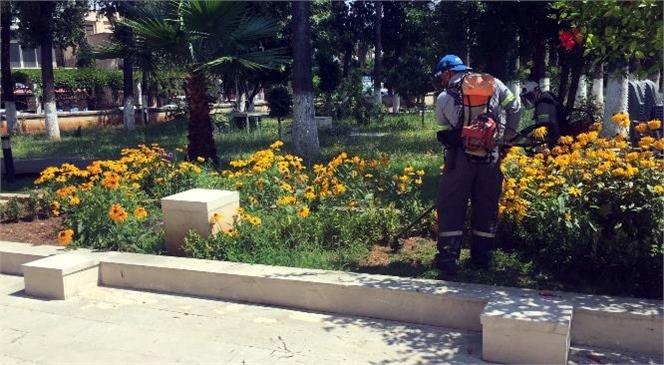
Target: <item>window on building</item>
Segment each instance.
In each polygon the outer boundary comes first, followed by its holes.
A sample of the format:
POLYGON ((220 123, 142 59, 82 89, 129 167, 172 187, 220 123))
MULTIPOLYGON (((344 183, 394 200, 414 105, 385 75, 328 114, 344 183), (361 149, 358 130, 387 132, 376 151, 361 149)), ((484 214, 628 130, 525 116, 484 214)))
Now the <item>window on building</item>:
POLYGON ((21 64, 20 47, 18 43, 10 43, 10 67, 13 68, 22 68, 21 64))
POLYGON ((95 25, 92 23, 86 23, 85 26, 85 33, 86 35, 90 35, 95 34, 95 25))
POLYGON ((26 68, 35 68, 39 67, 37 60, 37 58, 36 49, 25 46, 22 46, 21 49, 23 60, 23 67, 26 68))
POLYGON ((10 66, 13 68, 37 68, 41 67, 41 51, 40 47, 34 48, 21 44, 17 42, 10 42, 10 66))

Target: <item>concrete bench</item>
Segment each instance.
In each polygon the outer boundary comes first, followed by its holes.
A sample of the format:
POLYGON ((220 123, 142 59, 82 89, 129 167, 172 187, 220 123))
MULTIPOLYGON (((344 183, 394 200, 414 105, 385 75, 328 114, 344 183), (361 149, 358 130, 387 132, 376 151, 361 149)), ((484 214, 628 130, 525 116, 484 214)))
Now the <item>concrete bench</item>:
POLYGON ((69 253, 63 254, 55 255, 33 261, 22 265, 26 293, 33 296, 50 299, 57 299, 64 300, 79 293, 82 290, 97 285, 99 276, 98 272, 99 260, 86 255, 69 253))
POLYGON ((572 306, 563 301, 531 297, 523 298, 513 297, 497 298, 489 302, 480 316, 482 326, 483 346, 482 358, 487 361, 505 363, 554 364, 567 364, 570 344, 570 328, 572 320, 572 306))

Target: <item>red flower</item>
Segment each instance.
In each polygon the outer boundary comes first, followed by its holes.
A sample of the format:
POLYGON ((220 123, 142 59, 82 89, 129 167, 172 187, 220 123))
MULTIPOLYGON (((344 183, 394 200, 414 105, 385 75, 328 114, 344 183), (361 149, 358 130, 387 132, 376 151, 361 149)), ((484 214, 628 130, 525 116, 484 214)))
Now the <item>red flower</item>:
POLYGON ((559 35, 559 39, 561 43, 561 46, 568 50, 571 50, 575 45, 576 44, 575 39, 575 34, 565 31, 561 31, 559 35))

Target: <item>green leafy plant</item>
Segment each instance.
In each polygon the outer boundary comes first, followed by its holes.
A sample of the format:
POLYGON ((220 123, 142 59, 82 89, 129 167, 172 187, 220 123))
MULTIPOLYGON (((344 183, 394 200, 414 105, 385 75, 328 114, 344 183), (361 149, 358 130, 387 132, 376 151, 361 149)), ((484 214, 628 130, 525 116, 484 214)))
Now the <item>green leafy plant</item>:
POLYGON ((6 203, 2 209, 1 213, 2 215, 2 219, 11 222, 18 222, 22 215, 22 209, 19 203, 17 198, 12 198, 6 203))

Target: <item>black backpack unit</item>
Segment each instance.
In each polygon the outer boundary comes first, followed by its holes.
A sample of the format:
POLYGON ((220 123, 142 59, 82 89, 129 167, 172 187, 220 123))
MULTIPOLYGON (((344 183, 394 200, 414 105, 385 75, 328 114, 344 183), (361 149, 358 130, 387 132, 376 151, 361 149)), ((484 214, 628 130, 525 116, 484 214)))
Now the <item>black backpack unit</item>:
POLYGON ((537 109, 537 105, 541 103, 549 104, 554 106, 556 110, 558 121, 557 129, 560 135, 558 137, 562 136, 573 135, 572 127, 571 125, 570 114, 556 95, 548 91, 543 93, 543 95, 538 101, 535 106, 537 109))

